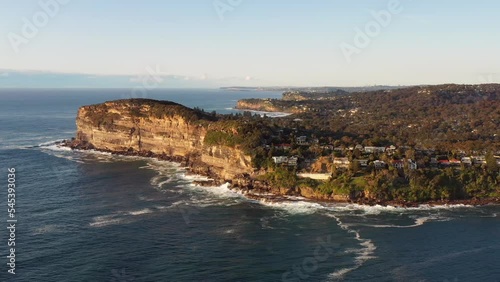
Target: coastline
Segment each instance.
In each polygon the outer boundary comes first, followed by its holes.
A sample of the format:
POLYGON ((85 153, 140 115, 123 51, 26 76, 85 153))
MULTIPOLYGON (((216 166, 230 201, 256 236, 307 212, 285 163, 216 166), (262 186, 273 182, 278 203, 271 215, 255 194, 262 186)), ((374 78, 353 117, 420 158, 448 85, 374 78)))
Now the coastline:
POLYGON ((90 151, 91 150, 104 153, 109 153, 113 155, 142 157, 177 163, 186 168, 189 173, 203 176, 209 178, 209 180, 197 181, 192 182, 196 185, 206 187, 220 186, 229 183, 228 189, 235 190, 241 192, 245 197, 255 200, 272 202, 295 201, 306 201, 316 203, 325 203, 356 204, 366 206, 376 206, 406 208, 417 208, 423 206, 435 207, 460 205, 465 206, 477 206, 500 205, 500 198, 470 199, 419 202, 399 201, 384 201, 368 199, 364 198, 339 200, 328 197, 322 198, 306 197, 297 192, 291 192, 290 189, 285 189, 285 193, 280 189, 258 180, 253 179, 250 175, 240 175, 234 179, 222 179, 217 175, 206 169, 206 164, 200 164, 196 159, 194 160, 188 156, 171 156, 164 154, 159 155, 151 152, 121 151, 117 151, 98 149, 88 144, 83 145, 75 140, 62 140, 55 143, 56 146, 66 147, 72 150, 90 151))

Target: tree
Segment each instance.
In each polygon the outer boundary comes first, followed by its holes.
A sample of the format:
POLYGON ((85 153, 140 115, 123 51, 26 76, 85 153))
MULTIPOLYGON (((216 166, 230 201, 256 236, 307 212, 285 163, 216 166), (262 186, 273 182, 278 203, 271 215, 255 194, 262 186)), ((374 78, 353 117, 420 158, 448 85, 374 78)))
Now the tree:
POLYGON ((486 156, 486 162, 487 162, 486 166, 486 170, 487 170, 489 174, 493 175, 497 174, 499 170, 499 165, 498 167, 497 161, 492 152, 489 152, 486 156))
POLYGON ((349 168, 351 173, 354 175, 359 172, 361 168, 360 165, 359 161, 355 160, 351 161, 349 168))

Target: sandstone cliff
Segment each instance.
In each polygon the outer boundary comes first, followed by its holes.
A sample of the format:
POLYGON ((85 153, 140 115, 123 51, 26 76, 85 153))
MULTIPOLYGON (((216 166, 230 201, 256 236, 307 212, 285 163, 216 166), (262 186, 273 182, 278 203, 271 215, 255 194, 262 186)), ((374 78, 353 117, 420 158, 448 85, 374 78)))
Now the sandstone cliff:
POLYGON ((93 148, 105 151, 150 154, 189 159, 189 163, 195 171, 214 176, 224 180, 230 180, 239 174, 252 173, 251 157, 245 154, 241 149, 222 145, 208 145, 204 143, 206 134, 216 122, 214 117, 199 111, 193 110, 172 102, 148 100, 144 99, 132 99, 107 102, 102 104, 80 107, 76 121, 77 131, 75 146, 93 148))
POLYGON ((226 181, 232 183, 232 187, 247 190, 252 190, 280 195, 301 195, 308 198, 319 200, 347 200, 335 198, 331 195, 323 195, 311 188, 303 187, 299 189, 295 187, 274 187, 266 181, 262 181, 255 179, 259 173, 254 169, 250 154, 255 143, 260 143, 260 139, 253 134, 257 132, 261 132, 264 128, 253 128, 254 132, 248 129, 248 123, 235 120, 225 120, 198 110, 191 109, 172 102, 143 99, 131 99, 106 102, 101 104, 84 106, 79 109, 76 121, 77 129, 77 134, 75 139, 67 144, 73 148, 82 149, 93 149, 127 155, 138 155, 152 157, 181 162, 188 167, 192 172, 208 176, 215 180, 208 185, 220 184, 226 181))
POLYGON ((287 104, 281 100, 273 99, 242 99, 237 102, 236 108, 242 110, 249 110, 269 112, 275 112, 298 113, 302 113, 306 111, 304 108, 299 105, 291 105, 287 104))

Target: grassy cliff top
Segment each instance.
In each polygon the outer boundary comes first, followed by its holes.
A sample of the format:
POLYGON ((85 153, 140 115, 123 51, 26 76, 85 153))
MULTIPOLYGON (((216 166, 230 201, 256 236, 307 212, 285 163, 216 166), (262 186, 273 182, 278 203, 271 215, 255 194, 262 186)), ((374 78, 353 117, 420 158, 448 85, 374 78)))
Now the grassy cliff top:
POLYGON ((213 115, 211 115, 201 110, 193 109, 171 101, 135 98, 133 99, 127 99, 108 101, 100 104, 96 104, 82 107, 87 109, 87 116, 90 120, 103 118, 101 117, 107 114, 110 109, 117 108, 128 110, 130 115, 134 117, 154 117, 159 118, 179 116, 191 122, 200 120, 215 121, 218 119, 213 115))

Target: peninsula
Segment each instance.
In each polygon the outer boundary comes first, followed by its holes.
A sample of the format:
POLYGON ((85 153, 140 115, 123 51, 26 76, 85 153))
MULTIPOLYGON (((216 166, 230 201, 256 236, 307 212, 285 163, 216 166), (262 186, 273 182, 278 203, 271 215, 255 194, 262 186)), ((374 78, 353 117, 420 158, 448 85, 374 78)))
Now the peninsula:
POLYGON ((370 204, 391 204, 410 205, 430 202, 443 204, 453 202, 477 204, 499 201, 500 195, 500 140, 498 129, 500 125, 500 85, 439 85, 354 93, 338 90, 321 94, 305 92, 286 92, 281 100, 264 99, 239 101, 237 107, 251 109, 284 111, 296 114, 287 117, 277 118, 263 117, 246 112, 239 114, 222 115, 189 108, 172 102, 143 99, 120 100, 82 107, 78 111, 76 137, 65 144, 75 149, 92 149, 126 155, 138 155, 180 162, 192 172, 210 177, 214 184, 230 183, 232 188, 244 190, 252 194, 265 194, 300 196, 315 200, 334 201, 351 201, 370 204))

